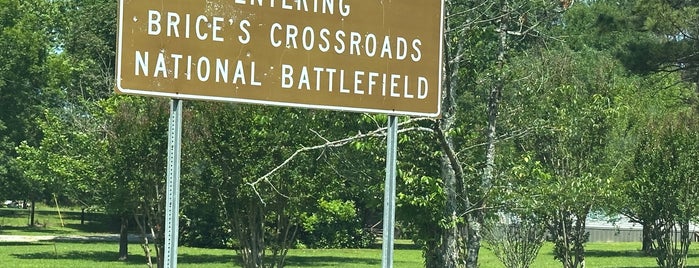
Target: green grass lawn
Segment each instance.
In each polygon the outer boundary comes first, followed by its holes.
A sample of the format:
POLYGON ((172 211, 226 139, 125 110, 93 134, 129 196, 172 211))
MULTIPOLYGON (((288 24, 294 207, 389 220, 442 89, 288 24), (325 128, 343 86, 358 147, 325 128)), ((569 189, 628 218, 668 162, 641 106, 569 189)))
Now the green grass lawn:
MULTIPOLYGON (((640 250, 641 246, 641 242, 620 242, 612 243, 599 242, 595 243, 586 243, 586 267, 596 268, 599 267, 632 268, 646 268, 657 267, 656 261, 654 257, 643 256, 640 250)), ((562 267, 561 263, 553 259, 553 245, 547 242, 541 250, 532 267, 562 267)), ((688 267, 699 268, 699 245, 693 244, 689 254, 688 267)), ((501 265, 482 265, 482 267, 504 267, 501 265)))
MULTIPOLYGON (((28 243, 0 242, 0 267, 68 267, 72 268, 91 267, 145 267, 146 259, 140 245, 130 244, 130 258, 125 261, 117 261, 118 242, 82 242, 46 241, 28 243)), ((37 211, 36 220, 42 225, 38 227, 28 227, 28 210, 14 209, 0 209, 0 235, 73 235, 99 233, 113 233, 119 227, 106 222, 112 222, 107 216, 97 213, 89 214, 86 224, 80 225, 80 210, 61 210, 61 219, 55 209, 43 208, 37 211)), ((286 267, 294 268, 309 267, 337 267, 342 268, 381 267, 381 245, 369 249, 297 249, 289 251, 286 267)), ((588 243, 586 249, 586 267, 646 268, 657 267, 654 258, 642 256, 638 249, 642 246, 638 243, 588 243)), ((235 251, 226 249, 210 249, 179 247, 178 266, 211 268, 218 267, 239 267, 234 264, 235 251)), ((422 252, 409 241, 401 240, 396 242, 394 258, 394 268, 414 268, 423 267, 422 252)), ((541 250, 532 267, 561 267, 560 263, 553 258, 551 244, 546 244, 541 250)), ((491 252, 483 248, 480 255, 480 266, 484 268, 500 268, 504 267, 491 252)), ((688 265, 692 268, 699 268, 699 243, 694 243, 690 251, 688 265)))
MULTIPOLYGON (((0 243, 0 264, 12 263, 11 267, 69 267, 73 268, 88 267, 145 267, 146 260, 139 245, 130 245, 130 258, 126 261, 116 261, 118 246, 116 242, 92 242, 88 243, 68 242, 40 242, 36 243, 0 243)), ((301 249, 291 250, 287 259, 287 267, 338 267, 342 268, 381 267, 381 248, 371 249, 301 249)), ((656 267, 654 258, 641 256, 638 250, 640 243, 590 243, 587 247, 587 267, 647 268, 656 267)), ((178 266, 211 268, 218 267, 238 267, 234 262, 235 255, 234 250, 179 247, 178 266)), ((394 256, 394 267, 407 268, 423 267, 421 252, 409 245, 407 241, 399 241, 394 256)), ((561 267, 560 263, 554 260, 551 252, 552 246, 548 243, 542 250, 532 267, 561 267)), ((487 268, 492 267, 496 268, 503 267, 500 263, 488 250, 483 249, 480 258, 481 267, 487 268)), ((699 267, 699 248, 694 245, 689 260, 689 267, 699 267)))
POLYGON ((81 224, 82 211, 76 208, 61 208, 59 217, 58 209, 42 206, 36 208, 35 217, 36 226, 29 227, 30 209, 22 209, 0 208, 0 234, 43 235, 73 235, 89 233, 116 233, 119 229, 119 224, 103 213, 88 212, 84 216, 84 224, 81 224))

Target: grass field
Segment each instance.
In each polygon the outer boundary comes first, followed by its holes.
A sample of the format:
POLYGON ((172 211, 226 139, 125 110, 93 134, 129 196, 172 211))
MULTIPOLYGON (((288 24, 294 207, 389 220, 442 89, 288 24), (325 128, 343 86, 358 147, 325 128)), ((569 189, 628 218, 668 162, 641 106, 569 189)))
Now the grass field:
POLYGON ((119 230, 119 224, 103 213, 87 212, 84 217, 85 223, 81 224, 82 211, 75 208, 62 208, 58 210, 48 207, 37 207, 35 214, 35 223, 39 224, 34 227, 28 227, 30 220, 29 214, 30 210, 26 209, 16 209, 0 208, 0 234, 9 235, 15 234, 28 235, 73 235, 89 233, 117 233, 119 230))
MULTIPOLYGON (((146 259, 139 245, 133 244, 129 247, 130 257, 125 261, 117 261, 118 242, 89 242, 44 241, 40 242, 0 242, 0 267, 69 267, 73 268, 90 267, 145 267, 146 259)), ((0 235, 70 235, 109 232, 114 227, 100 223, 106 219, 98 215, 92 215, 94 220, 84 225, 80 225, 80 211, 61 211, 64 223, 62 227, 55 210, 42 210, 37 212, 37 221, 45 223, 40 227, 27 228, 27 211, 11 209, 0 209, 0 235)), ((299 268, 304 267, 337 267, 342 268, 381 267, 381 253, 380 244, 371 249, 301 249, 291 250, 287 259, 287 267, 299 268)), ((588 243, 587 247, 586 260, 587 267, 647 268, 656 267, 655 258, 642 256, 639 251, 640 243, 588 243)), ((218 267, 239 267, 234 264, 235 256, 234 250, 179 247, 178 266, 211 268, 218 267)), ((394 268, 414 268, 423 267, 421 251, 408 241, 402 240, 396 243, 394 258, 394 268)), ((561 267, 560 263, 552 258, 552 244, 545 244, 532 267, 561 267)), ((491 252, 484 248, 480 255, 480 265, 484 268, 499 268, 503 267, 491 252)), ((699 268, 699 245, 694 244, 689 255, 689 268, 699 268)))
MULTIPOLYGON (((33 243, 0 243, 0 264, 13 264, 8 267, 69 267, 73 268, 90 267, 145 267, 146 260, 139 245, 130 245, 130 258, 126 261, 116 261, 118 246, 116 242, 91 242, 87 243, 69 242, 37 242, 33 243)), ((286 267, 337 267, 344 268, 379 267, 381 263, 381 249, 368 249, 290 250, 286 267)), ((656 267, 653 257, 641 257, 637 250, 638 243, 590 243, 587 248, 587 267, 647 268, 656 267)), ((234 262, 235 255, 232 250, 220 249, 207 249, 180 247, 178 257, 178 267, 198 267, 207 268, 238 267, 234 262)), ((394 267, 407 268, 415 268, 422 267, 421 251, 404 245, 397 246, 394 258, 394 267)), ((551 254, 551 245, 545 245, 532 267, 561 267, 560 263, 554 260, 551 254)), ((482 250, 480 258, 481 267, 487 268, 491 267, 498 268, 503 267, 495 257, 487 250, 482 250)), ((689 267, 699 267, 699 253, 695 246, 689 260, 689 267)))

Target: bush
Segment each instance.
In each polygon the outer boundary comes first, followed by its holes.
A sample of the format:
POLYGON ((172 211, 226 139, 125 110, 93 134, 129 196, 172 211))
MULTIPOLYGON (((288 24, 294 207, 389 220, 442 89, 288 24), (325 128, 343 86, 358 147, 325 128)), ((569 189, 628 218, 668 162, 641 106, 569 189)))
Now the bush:
POLYGON ((310 248, 362 248, 367 247, 373 244, 375 239, 374 234, 363 228, 363 223, 357 215, 357 212, 353 201, 332 200, 328 201, 321 199, 318 203, 318 211, 314 213, 302 215, 302 230, 299 235, 299 241, 310 248))

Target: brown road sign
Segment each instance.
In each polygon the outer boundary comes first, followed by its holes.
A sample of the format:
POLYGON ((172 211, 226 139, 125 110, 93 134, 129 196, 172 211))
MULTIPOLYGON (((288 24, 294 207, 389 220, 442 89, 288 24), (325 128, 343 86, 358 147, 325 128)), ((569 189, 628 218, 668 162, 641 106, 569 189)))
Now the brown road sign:
POLYGON ((437 117, 440 112, 442 65, 443 0, 437 0, 206 0, 120 0, 119 27, 117 50, 117 93, 251 103, 349 111, 437 117))

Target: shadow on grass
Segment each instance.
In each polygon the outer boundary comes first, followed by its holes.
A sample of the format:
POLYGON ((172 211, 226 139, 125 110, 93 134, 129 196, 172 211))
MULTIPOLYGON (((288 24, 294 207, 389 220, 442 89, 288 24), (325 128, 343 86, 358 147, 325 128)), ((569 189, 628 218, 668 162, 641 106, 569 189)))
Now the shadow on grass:
POLYGON ((339 263, 348 264, 358 264, 376 266, 381 264, 381 260, 371 258, 353 257, 324 256, 323 256, 288 256, 287 258, 286 265, 290 266, 307 267, 328 267, 329 264, 335 264, 339 263))
MULTIPOLYGON (((51 251, 46 252, 32 253, 15 253, 10 255, 18 259, 35 260, 77 260, 97 262, 111 262, 118 261, 118 253, 114 251, 94 251, 90 252, 78 251, 61 251, 59 252, 51 251)), ((146 263, 146 257, 138 255, 133 255, 123 262, 130 264, 142 264, 146 263)))
MULTIPOLYGON (((354 264, 372 266, 376 266, 381 264, 381 260, 371 258, 353 257, 323 256, 287 256, 284 265, 298 267, 329 267, 327 266, 340 263, 347 264, 354 264)), ((196 255, 186 254, 179 254, 178 259, 178 263, 194 264, 215 263, 227 263, 240 265, 239 260, 232 250, 231 252, 223 255, 200 254, 196 255)))
MULTIPOLYGON (((626 250, 622 251, 602 250, 585 250, 585 257, 598 257, 602 258, 609 257, 642 257, 655 258, 655 256, 649 255, 644 254, 641 250, 626 250)), ((687 256, 687 258, 699 258, 699 253, 690 252, 687 256)))
POLYGON ((1 228, 4 232, 15 233, 21 232, 29 235, 34 234, 45 234, 49 235, 54 234, 56 235, 73 233, 73 230, 63 229, 51 227, 42 227, 20 226, 2 226, 1 228))
POLYGON ((651 256, 646 256, 643 252, 636 250, 615 251, 609 250, 586 250, 585 252, 585 256, 588 257, 597 257, 601 258, 612 257, 649 257, 651 256))
POLYGON ((16 209, 1 208, 0 211, 0 217, 13 217, 11 218, 23 217, 27 213, 22 210, 16 209))
MULTIPOLYGON (((55 227, 60 225, 62 221, 66 223, 66 227, 88 232, 93 230, 85 230, 85 228, 90 228, 100 230, 108 229, 112 230, 116 227, 118 231, 119 224, 118 220, 115 216, 99 212, 92 212, 88 211, 83 214, 81 211, 61 211, 60 217, 57 210, 35 210, 35 221, 41 224, 49 224, 55 227), (84 219, 84 225, 78 224, 84 219), (101 229, 97 228, 101 225, 101 229)), ((7 222, 14 224, 22 223, 20 227, 26 227, 26 223, 28 223, 30 211, 29 209, 0 208, 0 223, 7 222)))
MULTIPOLYGON (((17 253, 11 254, 14 258, 32 260, 52 260, 56 259, 61 260, 79 260, 95 262, 113 262, 118 261, 118 253, 116 251, 68 251, 60 250, 57 252, 49 249, 49 251, 36 253, 17 253)), ((178 254, 178 263, 187 264, 220 263, 233 263, 234 259, 234 255, 218 255, 204 254, 198 255, 178 254)), ((141 255, 129 255, 127 260, 122 261, 128 264, 145 264, 147 261, 145 256, 141 255)), ((3 245, 40 245, 49 246, 52 244, 32 243, 3 243, 3 245)), ((154 263, 157 261, 154 255, 152 259, 154 263)))
MULTIPOLYGON (((619 266, 621 267, 617 267, 620 268, 654 268, 658 266, 619 266)), ((699 268, 699 266, 695 266, 691 265, 693 266, 685 266, 685 268, 699 268)))
POLYGON ((108 224, 101 222, 87 222, 84 224, 66 224, 65 227, 77 230, 80 232, 97 233, 118 233, 120 228, 119 224, 114 222, 108 224))
POLYGON ((0 246, 40 246, 51 245, 54 243, 46 242, 0 242, 0 246))
POLYGON ((47 227, 37 226, 30 226, 26 225, 22 226, 12 226, 6 225, 0 226, 0 231, 5 232, 13 232, 11 231, 31 233, 54 234, 83 233, 116 233, 120 229, 114 224, 107 224, 100 222, 87 222, 84 224, 67 224, 63 227, 55 224, 47 227))
MULTIPOLYGON (((412 243, 394 243, 394 249, 397 250, 421 250, 420 246, 412 243)), ((374 249, 382 249, 383 244, 379 243, 375 243, 370 246, 367 248, 374 249)))
POLYGON ((216 263, 229 263, 233 264, 237 260, 231 250, 231 253, 223 255, 203 254, 192 255, 190 254, 178 254, 178 263, 193 264, 216 263))
MULTIPOLYGON (((31 253, 15 253, 10 255, 16 258, 28 260, 78 260, 96 262, 113 262, 117 261, 117 252, 113 251, 94 251, 90 252, 80 251, 57 251, 50 250, 45 252, 31 253)), ((373 266, 381 265, 381 261, 373 258, 349 257, 327 256, 288 256, 286 264, 290 266, 307 267, 327 267, 334 264, 340 263, 373 266)), ((224 263, 237 264, 237 260, 233 253, 221 255, 205 254, 190 255, 192 254, 179 254, 178 259, 178 264, 194 264, 217 263, 224 263)), ((139 255, 131 255, 124 262, 128 264, 144 264, 147 262, 145 256, 139 255)), ((3 243, 7 245, 40 245, 49 246, 52 244, 32 243, 3 243)), ((154 256, 152 262, 157 262, 154 256)))
MULTIPOLYGON (((650 258, 655 259, 655 257, 644 254, 642 251, 638 250, 615 251, 595 250, 586 250, 585 255, 586 257, 607 258, 650 258)), ((653 265, 649 266, 621 266, 617 268, 653 268, 658 266, 653 265)), ((687 255, 687 259, 691 259, 699 257, 699 253, 691 253, 687 255)), ((699 266, 692 265, 691 266, 687 266, 684 268, 699 268, 699 266)))

